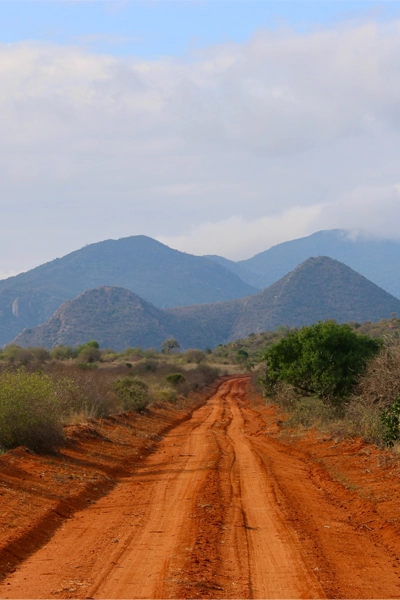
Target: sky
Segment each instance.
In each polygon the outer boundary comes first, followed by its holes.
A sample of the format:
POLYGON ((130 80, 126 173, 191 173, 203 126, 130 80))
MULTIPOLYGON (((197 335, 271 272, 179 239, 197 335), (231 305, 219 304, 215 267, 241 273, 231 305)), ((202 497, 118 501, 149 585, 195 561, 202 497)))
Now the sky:
POLYGON ((247 258, 278 243, 310 234, 321 229, 344 228, 356 234, 400 241, 400 1, 294 0, 0 0, 0 279, 24 271, 96 241, 142 234, 150 236, 172 247, 195 254, 217 254, 236 260, 247 258))

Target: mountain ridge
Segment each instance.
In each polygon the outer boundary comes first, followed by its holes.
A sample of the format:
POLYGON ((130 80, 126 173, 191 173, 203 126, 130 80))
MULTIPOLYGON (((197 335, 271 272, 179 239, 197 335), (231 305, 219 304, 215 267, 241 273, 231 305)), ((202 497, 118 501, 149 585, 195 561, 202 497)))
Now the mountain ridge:
POLYGON ((240 277, 252 285, 262 289, 272 284, 310 257, 321 256, 326 256, 342 262, 394 296, 400 299, 400 279, 398 275, 400 268, 400 243, 392 241, 371 238, 364 233, 356 234, 350 230, 334 229, 318 231, 308 236, 280 243, 250 258, 234 262, 215 255, 208 255, 208 257, 236 273, 240 273, 240 277))
POLYGON ((334 319, 339 322, 358 321, 378 321, 383 318, 389 318, 394 311, 400 314, 400 301, 345 265, 328 257, 314 257, 307 260, 271 286, 262 291, 244 298, 218 303, 159 309, 127 290, 111 287, 88 291, 73 300, 63 304, 47 323, 32 330, 26 330, 16 337, 14 342, 23 346, 40 345, 47 347, 60 343, 67 345, 77 345, 94 338, 103 346, 109 346, 119 349, 123 349, 122 333, 129 334, 129 345, 141 345, 145 339, 146 347, 158 346, 167 337, 176 337, 183 348, 195 347, 202 348, 211 347, 284 325, 291 327, 301 327, 321 320, 334 319), (115 315, 110 311, 111 301, 107 301, 107 311, 95 302, 96 294, 108 294, 114 298, 115 315), (64 317, 63 327, 68 331, 68 318, 71 332, 71 319, 68 314, 75 314, 75 337, 68 337, 60 328, 60 310, 64 317), (84 298, 89 299, 83 314, 79 314, 79 304, 84 298), (88 323, 101 323, 97 330, 88 327, 88 323), (107 322, 106 315, 111 313, 111 321, 107 322), (142 312, 136 312, 139 304, 142 312))
POLYGON ((0 345, 10 342, 23 328, 30 328, 46 321, 60 306, 64 301, 70 300, 87 290, 106 285, 125 288, 160 307, 220 301, 234 299, 253 293, 258 289, 242 281, 236 274, 208 259, 180 252, 146 236, 133 236, 116 240, 108 240, 89 245, 24 273, 0 281, 0 345))

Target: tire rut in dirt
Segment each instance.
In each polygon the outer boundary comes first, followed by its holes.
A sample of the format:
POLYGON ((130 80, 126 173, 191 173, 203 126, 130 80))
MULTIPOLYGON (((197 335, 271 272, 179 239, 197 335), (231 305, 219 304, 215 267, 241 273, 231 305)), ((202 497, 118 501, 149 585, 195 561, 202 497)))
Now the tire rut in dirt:
POLYGON ((207 435, 211 459, 207 465, 209 471, 194 504, 191 517, 192 521, 191 540, 188 559, 181 565, 172 565, 170 583, 165 589, 167 597, 184 598, 251 598, 248 582, 248 564, 244 531, 237 533, 242 524, 232 520, 232 512, 236 513, 236 517, 240 516, 232 501, 237 494, 231 484, 231 475, 234 468, 234 453, 226 438, 226 428, 230 421, 230 411, 225 408, 220 420, 215 422, 207 435), (236 550, 238 540, 243 551, 238 554, 236 550))

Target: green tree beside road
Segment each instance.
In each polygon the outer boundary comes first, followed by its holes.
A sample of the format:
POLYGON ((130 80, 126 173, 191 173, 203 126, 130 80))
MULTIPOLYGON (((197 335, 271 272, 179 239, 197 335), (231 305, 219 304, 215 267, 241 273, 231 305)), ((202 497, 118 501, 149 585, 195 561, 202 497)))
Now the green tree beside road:
POLYGON ((367 361, 377 353, 382 345, 380 341, 356 333, 347 325, 340 325, 332 321, 328 321, 315 324, 290 333, 266 351, 264 357, 266 364, 266 372, 264 380, 264 384, 267 394, 273 394, 275 384, 280 380, 291 385, 304 395, 315 395, 333 404, 340 404, 349 397, 353 388, 364 369, 367 361))

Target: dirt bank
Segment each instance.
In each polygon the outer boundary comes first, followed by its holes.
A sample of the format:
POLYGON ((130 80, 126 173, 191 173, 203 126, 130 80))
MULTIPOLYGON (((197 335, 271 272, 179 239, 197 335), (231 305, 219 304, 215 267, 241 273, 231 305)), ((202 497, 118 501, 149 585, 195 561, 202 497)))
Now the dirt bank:
MULTIPOLYGON (((301 437, 280 432, 279 415, 274 407, 251 406, 247 392, 248 378, 236 377, 223 382, 210 400, 161 439, 150 440, 157 447, 152 454, 142 459, 134 452, 106 494, 89 500, 80 510, 60 515, 57 527, 51 528, 36 551, 12 572, 8 572, 0 587, 0 596, 7 598, 321 598, 327 597, 374 598, 400 597, 400 546, 398 530, 400 480, 397 460, 358 441, 339 444, 315 434, 301 437), (377 479, 385 493, 387 503, 369 488, 377 479)), ((114 459, 107 441, 98 438, 93 464, 109 465, 114 459)), ((27 465, 19 450, 15 458, 20 477, 27 465)), ((42 498, 53 493, 55 482, 50 480, 42 489, 42 498)), ((131 452, 128 441, 120 439, 126 452, 131 452)), ((83 459, 89 463, 92 459, 86 451, 83 459)))

